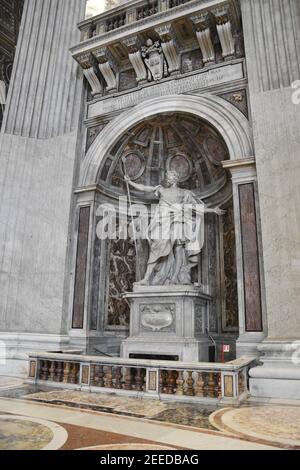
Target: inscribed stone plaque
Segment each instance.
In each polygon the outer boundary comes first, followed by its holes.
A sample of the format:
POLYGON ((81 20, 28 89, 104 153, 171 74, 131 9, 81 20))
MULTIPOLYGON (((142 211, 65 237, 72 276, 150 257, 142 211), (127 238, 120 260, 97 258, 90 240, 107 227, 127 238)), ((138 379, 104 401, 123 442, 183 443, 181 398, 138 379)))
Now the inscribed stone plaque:
POLYGON ((229 375, 225 375, 224 378, 224 396, 227 397, 233 397, 233 376, 229 375))
POLYGON ((157 372, 153 370, 148 372, 148 390, 151 391, 156 391, 157 387, 157 372))
POLYGON ((30 365, 29 376, 31 378, 35 378, 36 372, 36 361, 30 361, 30 365))

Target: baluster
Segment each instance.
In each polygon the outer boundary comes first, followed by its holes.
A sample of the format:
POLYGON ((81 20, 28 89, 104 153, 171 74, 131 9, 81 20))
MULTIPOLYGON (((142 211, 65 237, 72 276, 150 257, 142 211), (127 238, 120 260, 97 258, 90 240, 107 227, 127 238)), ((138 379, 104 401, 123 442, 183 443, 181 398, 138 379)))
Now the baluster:
POLYGON ((100 387, 104 387, 104 367, 103 365, 99 365, 98 368, 98 386, 100 387))
POLYGON ((203 376, 204 374, 204 396, 207 397, 209 396, 209 392, 208 379, 208 373, 204 373, 203 376))
POLYGON ((56 382, 60 382, 62 381, 63 371, 63 362, 59 361, 58 363, 57 361, 56 378, 55 382, 56 380, 56 382))
POLYGON ((204 397, 205 389, 205 384, 204 375, 202 372, 198 372, 197 383, 196 381, 195 392, 196 396, 200 397, 204 397))
POLYGON ((49 374, 49 380, 53 382, 55 381, 55 372, 56 368, 55 363, 53 360, 51 363, 49 374))
POLYGON ((113 377, 112 370, 112 366, 106 366, 106 369, 104 378, 104 382, 105 388, 112 388, 113 386, 113 380, 112 382, 113 377))
POLYGON ((104 387, 104 369, 102 365, 95 365, 95 370, 94 385, 98 387, 104 387))
POLYGON ((182 396, 184 395, 184 382, 183 373, 182 371, 178 371, 177 375, 176 386, 177 384, 176 394, 182 396))
POLYGON ((95 365, 91 365, 90 368, 90 385, 92 386, 94 385, 95 375, 95 365))
POLYGON ((65 362, 64 364, 63 377, 63 383, 67 383, 69 382, 70 370, 70 364, 69 362, 65 362))
POLYGON ((75 364, 76 373, 75 378, 75 383, 78 384, 80 383, 80 364, 78 363, 79 364, 75 364))
POLYGON ((122 389, 122 369, 119 365, 115 370, 115 388, 118 389, 122 389))
POLYGON ((128 390, 132 390, 132 382, 133 378, 132 375, 132 371, 130 367, 126 367, 125 370, 125 375, 124 380, 123 389, 128 390))
POLYGON ((167 392, 168 394, 172 394, 174 393, 174 389, 176 389, 175 384, 176 386, 176 382, 175 371, 169 370, 167 372, 167 392))
POLYGON ((215 387, 214 376, 214 372, 210 372, 208 378, 208 394, 210 398, 214 398, 215 396, 215 387))
POLYGON ((98 365, 94 365, 94 378, 92 384, 94 386, 98 386, 99 382, 99 367, 98 365))
POLYGON ((159 376, 159 387, 160 393, 168 393, 167 388, 167 372, 165 370, 161 370, 159 376))
POLYGON ((137 368, 136 370, 135 383, 135 389, 138 391, 142 391, 142 370, 141 368, 137 368))
POLYGON ((241 394, 245 392, 246 391, 245 380, 244 372, 242 371, 240 371, 238 375, 238 384, 239 394, 241 394))
POLYGON ((193 372, 191 371, 187 371, 186 385, 185 394, 185 395, 190 396, 194 396, 194 385, 193 372))
POLYGON ((214 397, 217 398, 219 397, 219 373, 214 373, 214 397))
POLYGON ((142 369, 142 390, 145 391, 146 391, 146 371, 147 373, 146 369, 142 369))
POLYGON ((70 366, 70 375, 69 380, 71 384, 76 384, 76 365, 75 363, 71 363, 70 366))
POLYGON ((119 26, 120 27, 124 25, 126 21, 126 15, 122 15, 120 19, 119 26))
POLYGON ((38 371, 38 378, 41 380, 43 380, 43 373, 44 361, 39 360, 38 363, 39 368, 38 371))
POLYGON ((41 375, 42 380, 47 381, 49 376, 49 368, 48 370, 49 365, 48 361, 43 361, 43 365, 41 371, 42 372, 41 375))
POLYGON ((217 375, 218 377, 218 398, 221 399, 222 397, 222 384, 221 379, 222 381, 222 375, 220 371, 217 375))

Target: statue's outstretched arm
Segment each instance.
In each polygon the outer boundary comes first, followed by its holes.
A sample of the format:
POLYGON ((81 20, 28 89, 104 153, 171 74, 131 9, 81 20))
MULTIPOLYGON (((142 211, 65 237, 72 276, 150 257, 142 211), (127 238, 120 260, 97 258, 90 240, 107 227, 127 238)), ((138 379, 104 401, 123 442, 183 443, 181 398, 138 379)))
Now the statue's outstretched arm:
POLYGON ((205 205, 205 213, 214 213, 218 215, 219 216, 223 215, 227 212, 223 210, 218 207, 212 208, 207 208, 209 207, 205 205))
POLYGON ((125 176, 125 181, 132 187, 140 191, 146 192, 149 193, 154 193, 157 189, 157 187, 150 186, 146 186, 142 184, 139 184, 132 182, 128 176, 125 176))

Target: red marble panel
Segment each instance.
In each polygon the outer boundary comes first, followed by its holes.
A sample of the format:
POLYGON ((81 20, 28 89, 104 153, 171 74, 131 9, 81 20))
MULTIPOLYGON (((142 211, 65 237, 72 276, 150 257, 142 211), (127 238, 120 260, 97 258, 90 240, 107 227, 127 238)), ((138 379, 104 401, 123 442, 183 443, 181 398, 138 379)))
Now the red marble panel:
POLYGON ((77 251, 76 264, 75 279, 74 298, 73 309, 72 328, 77 329, 83 329, 84 315, 85 291, 86 279, 87 257, 88 243, 89 229, 90 207, 80 207, 79 219, 78 234, 77 251))
POLYGON ((256 215, 255 202, 254 185, 250 183, 239 185, 240 212, 241 226, 242 246, 244 273, 245 318, 246 332, 258 332, 262 331, 261 291, 260 280, 260 271, 259 267, 258 246, 256 215))

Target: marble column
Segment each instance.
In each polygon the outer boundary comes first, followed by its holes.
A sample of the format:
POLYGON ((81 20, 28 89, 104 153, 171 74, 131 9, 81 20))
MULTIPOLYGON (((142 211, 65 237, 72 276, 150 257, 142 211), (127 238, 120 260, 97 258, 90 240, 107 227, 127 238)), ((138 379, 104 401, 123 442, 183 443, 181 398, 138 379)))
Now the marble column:
POLYGON ((249 355, 254 356, 258 355, 257 346, 265 337, 267 328, 265 310, 263 264, 258 194, 257 187, 257 177, 254 157, 240 160, 223 162, 223 167, 229 170, 231 174, 233 187, 233 195, 235 219, 236 249, 238 284, 239 326, 239 335, 236 346, 238 357, 249 355))
POLYGON ((253 119, 253 132, 256 160, 260 211, 262 223, 263 261, 264 265, 268 336, 258 348, 263 365, 250 371, 250 386, 252 395, 270 397, 300 398, 300 368, 299 363, 300 347, 300 324, 299 311, 300 289, 300 246, 299 239, 300 217, 300 179, 299 148, 300 108, 293 99, 293 82, 299 80, 300 72, 299 49, 300 5, 297 0, 242 0, 241 5, 243 20, 245 46, 249 83, 250 103, 253 119))

